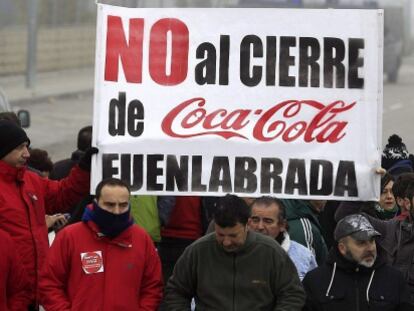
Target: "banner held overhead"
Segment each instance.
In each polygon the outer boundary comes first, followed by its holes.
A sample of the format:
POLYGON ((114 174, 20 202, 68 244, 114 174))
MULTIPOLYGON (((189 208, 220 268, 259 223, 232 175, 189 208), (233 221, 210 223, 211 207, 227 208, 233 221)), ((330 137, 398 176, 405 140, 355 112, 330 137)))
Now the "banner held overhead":
POLYGON ((383 10, 233 9, 192 9, 174 8, 134 9, 98 4, 94 114, 94 144, 101 150, 93 165, 92 188, 103 178, 119 177, 130 185, 134 194, 171 195, 206 195, 217 196, 229 193, 245 196, 275 195, 282 198, 357 200, 376 200, 379 196, 379 177, 374 172, 380 165, 382 110, 382 86, 383 10))

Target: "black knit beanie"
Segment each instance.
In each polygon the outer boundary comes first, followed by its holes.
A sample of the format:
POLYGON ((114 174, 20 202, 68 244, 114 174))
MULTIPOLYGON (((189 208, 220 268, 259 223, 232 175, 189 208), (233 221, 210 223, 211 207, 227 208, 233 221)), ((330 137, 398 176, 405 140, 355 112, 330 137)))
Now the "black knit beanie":
POLYGON ((401 137, 395 134, 394 134, 389 137, 388 142, 388 143, 385 147, 382 154, 382 167, 387 170, 399 161, 401 160, 405 160, 409 159, 409 154, 404 143, 402 141, 401 137))
POLYGON ((0 159, 1 159, 14 149, 26 141, 30 145, 30 141, 23 129, 13 122, 6 120, 0 120, 0 159))

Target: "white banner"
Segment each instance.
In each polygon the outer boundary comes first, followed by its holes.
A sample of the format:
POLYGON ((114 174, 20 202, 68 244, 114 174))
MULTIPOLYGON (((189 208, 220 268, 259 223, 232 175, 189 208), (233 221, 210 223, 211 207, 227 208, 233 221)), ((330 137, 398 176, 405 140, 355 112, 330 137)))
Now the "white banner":
POLYGON ((216 195, 231 193, 243 196, 274 195, 281 198, 298 198, 357 200, 373 200, 379 197, 379 177, 374 172, 380 165, 382 110, 382 86, 383 10, 227 9, 159 9, 131 9, 98 4, 94 114, 94 144, 100 151, 93 164, 92 190, 102 178, 118 177, 127 182, 135 194, 216 195))

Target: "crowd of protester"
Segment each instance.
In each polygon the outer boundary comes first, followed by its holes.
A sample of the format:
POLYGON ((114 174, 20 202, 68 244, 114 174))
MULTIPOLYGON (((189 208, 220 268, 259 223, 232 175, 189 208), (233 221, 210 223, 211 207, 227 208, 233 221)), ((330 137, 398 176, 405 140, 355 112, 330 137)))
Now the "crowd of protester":
POLYGON ((219 197, 131 195, 128 185, 116 178, 106 179, 99 183, 93 196, 89 194, 91 156, 99 151, 91 146, 92 126, 86 126, 79 131, 77 148, 68 159, 53 164, 46 150, 31 148, 30 139, 12 116, 0 114, 0 260, 0 310, 38 310, 41 305, 46 311, 83 310, 285 310, 337 310, 414 310, 414 159, 398 135, 391 135, 382 153, 381 194, 378 202, 333 201, 280 199, 276 197, 243 198, 233 195, 219 197))

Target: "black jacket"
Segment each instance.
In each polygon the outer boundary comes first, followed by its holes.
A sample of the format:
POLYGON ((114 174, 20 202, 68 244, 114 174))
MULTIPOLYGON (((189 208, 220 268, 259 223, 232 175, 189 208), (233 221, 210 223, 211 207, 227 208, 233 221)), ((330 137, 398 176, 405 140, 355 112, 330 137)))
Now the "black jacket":
POLYGON ((327 262, 323 265, 308 273, 304 278, 303 283, 307 296, 306 304, 303 310, 310 311, 390 311, 410 311, 414 310, 410 302, 408 287, 401 273, 397 270, 389 266, 379 256, 372 268, 368 268, 358 265, 347 260, 339 253, 335 245, 330 252, 327 262))
MULTIPOLYGON (((404 278, 408 283, 412 301, 414 301, 414 222, 412 221, 407 213, 403 213, 391 220, 381 220, 366 214, 373 227, 382 234, 378 241, 378 245, 384 252, 384 256, 386 262, 403 273, 404 278)), ((359 204, 347 202, 346 205, 342 203, 337 210, 334 218, 338 221, 347 215, 354 214, 359 212, 359 204)))

